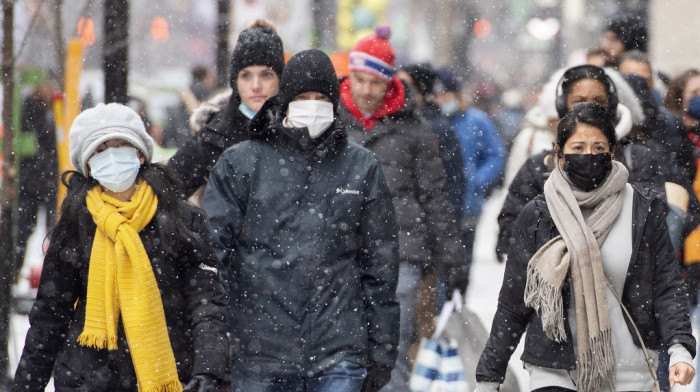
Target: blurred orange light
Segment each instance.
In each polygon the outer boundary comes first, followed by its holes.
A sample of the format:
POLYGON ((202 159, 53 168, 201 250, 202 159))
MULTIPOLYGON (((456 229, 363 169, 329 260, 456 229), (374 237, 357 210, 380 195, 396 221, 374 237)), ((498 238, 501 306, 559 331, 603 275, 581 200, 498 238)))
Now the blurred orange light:
POLYGON ((479 38, 483 39, 489 36, 492 30, 492 25, 488 20, 484 19, 480 19, 475 22, 473 29, 475 35, 479 38))
POLYGON ((164 18, 160 17, 156 17, 153 21, 151 27, 151 33, 155 41, 160 43, 167 42, 169 38, 168 23, 164 18))
POLYGON ((89 47, 95 43, 95 29, 94 22, 89 18, 84 18, 80 17, 77 27, 77 32, 80 37, 82 43, 84 47, 89 47))

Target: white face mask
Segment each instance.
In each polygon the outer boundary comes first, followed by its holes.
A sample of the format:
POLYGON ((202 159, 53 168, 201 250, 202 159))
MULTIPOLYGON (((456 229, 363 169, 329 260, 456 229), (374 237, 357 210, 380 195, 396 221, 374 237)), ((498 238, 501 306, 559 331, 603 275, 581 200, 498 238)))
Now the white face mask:
POLYGON ((302 101, 294 101, 289 104, 289 109, 287 119, 287 123, 292 127, 299 128, 306 127, 311 138, 315 139, 321 135, 332 123, 334 119, 333 104, 329 102, 314 100, 304 100, 302 101))
POLYGON ((122 192, 127 190, 134 182, 138 174, 141 164, 139 160, 136 148, 132 147, 111 147, 93 156, 89 161, 91 176, 97 180, 103 187, 113 192, 122 192))

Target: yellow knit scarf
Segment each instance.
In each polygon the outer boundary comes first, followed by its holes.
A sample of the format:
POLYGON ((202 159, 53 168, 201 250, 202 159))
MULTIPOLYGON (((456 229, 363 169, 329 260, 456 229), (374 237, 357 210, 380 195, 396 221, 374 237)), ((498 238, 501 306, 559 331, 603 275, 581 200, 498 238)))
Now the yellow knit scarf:
POLYGON ((122 202, 104 193, 99 185, 89 191, 86 198, 87 206, 97 226, 90 259, 88 279, 86 312, 84 329, 78 339, 80 345, 101 349, 117 350, 117 329, 120 312, 138 383, 138 391, 153 392, 183 391, 179 380, 174 356, 169 338, 161 297, 150 261, 138 233, 151 221, 156 212, 158 201, 151 187, 143 180, 139 180, 138 186, 130 201, 122 202))

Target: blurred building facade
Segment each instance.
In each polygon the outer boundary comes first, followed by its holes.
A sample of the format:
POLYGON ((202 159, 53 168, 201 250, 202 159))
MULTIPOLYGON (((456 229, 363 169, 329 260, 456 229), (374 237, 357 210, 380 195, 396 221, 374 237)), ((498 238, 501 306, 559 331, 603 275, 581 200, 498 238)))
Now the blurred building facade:
MULTIPOLYGON (((475 0, 231 0, 230 46, 234 44, 238 34, 250 20, 260 17, 271 20, 277 25, 286 49, 290 54, 313 45, 329 52, 350 49, 357 38, 369 32, 380 22, 392 25, 392 43, 396 49, 398 64, 430 60, 436 65, 450 65, 464 78, 491 81, 505 89, 519 88, 525 92, 540 85, 555 69, 583 61, 585 51, 599 45, 602 33, 609 18, 624 12, 634 12, 649 19, 651 55, 660 69, 672 74, 688 67, 700 65, 700 56, 692 44, 700 33, 700 2, 693 0, 516 0, 490 2, 475 0)), ((217 0, 164 0, 156 2, 130 1, 130 77, 138 95, 177 91, 189 82, 189 69, 196 64, 214 65, 217 0)), ((103 0, 63 0, 62 14, 54 8, 58 1, 24 0, 17 3, 16 45, 22 52, 17 64, 52 70, 61 58, 57 47, 71 35, 82 32, 86 39, 84 67, 88 78, 101 67, 103 24, 103 0), (61 15, 61 35, 55 29, 57 15, 61 15)), ((93 87, 92 96, 100 100, 99 87, 93 87)), ((99 77, 92 77, 91 85, 99 84, 99 77)))

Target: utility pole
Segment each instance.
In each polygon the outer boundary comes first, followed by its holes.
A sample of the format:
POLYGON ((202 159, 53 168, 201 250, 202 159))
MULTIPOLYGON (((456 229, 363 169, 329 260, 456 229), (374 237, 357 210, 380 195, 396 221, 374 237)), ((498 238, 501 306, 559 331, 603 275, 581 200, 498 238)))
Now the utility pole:
POLYGON ((129 39, 128 35, 129 15, 129 4, 128 0, 105 0, 104 7, 104 38, 103 61, 105 96, 105 103, 115 102, 123 104, 128 104, 128 57, 129 39))
POLYGON ((231 6, 230 0, 218 0, 218 11, 216 35, 216 62, 217 84, 217 88, 225 88, 228 84, 228 68, 229 56, 228 52, 229 40, 229 25, 231 6))
POLYGON ((2 0, 3 13, 2 30, 3 34, 2 43, 2 61, 1 66, 2 74, 3 96, 2 121, 3 129, 3 174, 1 202, 0 245, 0 299, 0 353, 0 387, 9 387, 7 374, 9 370, 9 353, 8 349, 10 312, 11 308, 11 288, 16 274, 15 270, 13 238, 13 208, 15 196, 15 181, 16 173, 13 146, 13 114, 14 66, 13 26, 14 22, 14 0, 2 0))

